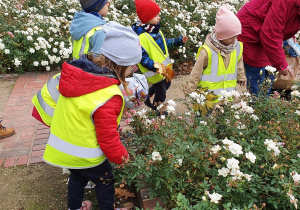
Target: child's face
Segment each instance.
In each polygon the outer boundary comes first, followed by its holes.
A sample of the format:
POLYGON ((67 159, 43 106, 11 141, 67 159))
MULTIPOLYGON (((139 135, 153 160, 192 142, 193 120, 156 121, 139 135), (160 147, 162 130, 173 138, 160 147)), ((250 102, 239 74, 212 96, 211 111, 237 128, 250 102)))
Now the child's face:
POLYGON ((235 36, 228 39, 222 40, 220 41, 227 45, 230 45, 234 44, 237 39, 237 36, 235 36))
POLYGON ((153 25, 157 25, 158 24, 160 19, 160 15, 158 13, 155 17, 146 23, 147 24, 153 25))
POLYGON ((108 9, 110 5, 110 1, 107 1, 106 5, 105 3, 105 6, 97 13, 103 17, 106 17, 108 12, 108 9))

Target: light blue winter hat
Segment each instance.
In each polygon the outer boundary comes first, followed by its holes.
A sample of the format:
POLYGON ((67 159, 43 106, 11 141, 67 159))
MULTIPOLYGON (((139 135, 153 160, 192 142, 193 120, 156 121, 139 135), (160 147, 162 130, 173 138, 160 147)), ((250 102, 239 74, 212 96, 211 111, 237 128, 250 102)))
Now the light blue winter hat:
POLYGON ((115 63, 121 66, 129 66, 134 65, 140 63, 142 56, 142 50, 138 35, 130 28, 132 27, 127 27, 123 26, 116 22, 110 21, 103 26, 103 31, 105 32, 106 36, 104 40, 103 44, 101 48, 101 53, 109 59, 115 63))

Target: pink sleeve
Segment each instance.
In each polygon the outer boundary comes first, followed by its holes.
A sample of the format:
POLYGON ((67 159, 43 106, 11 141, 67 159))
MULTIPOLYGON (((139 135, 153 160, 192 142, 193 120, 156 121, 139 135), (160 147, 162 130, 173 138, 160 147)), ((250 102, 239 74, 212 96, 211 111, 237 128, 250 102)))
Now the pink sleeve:
POLYGON ((122 144, 119 137, 117 119, 119 115, 121 109, 122 103, 122 98, 119 96, 114 96, 102 106, 96 110, 96 111, 93 115, 98 143, 99 143, 101 149, 110 161, 118 164, 122 164, 122 156, 127 158, 128 154, 126 149, 122 144))
POLYGON ((261 29, 260 36, 261 42, 265 50, 267 56, 272 65, 278 70, 282 70, 286 69, 288 65, 285 59, 285 54, 282 45, 284 37, 284 33, 285 25, 289 12, 291 11, 290 4, 287 3, 286 0, 277 0, 272 2, 272 6, 269 9, 264 21, 263 25, 261 29))

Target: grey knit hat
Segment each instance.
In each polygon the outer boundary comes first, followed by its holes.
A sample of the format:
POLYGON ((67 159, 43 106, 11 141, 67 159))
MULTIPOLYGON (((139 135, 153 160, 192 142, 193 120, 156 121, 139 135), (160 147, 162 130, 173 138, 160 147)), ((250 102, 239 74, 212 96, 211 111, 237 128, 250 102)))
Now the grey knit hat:
POLYGON ((109 59, 115 63, 121 66, 129 66, 134 65, 140 63, 142 56, 142 50, 138 35, 130 28, 132 27, 127 27, 123 26, 116 22, 111 21, 103 26, 103 30, 106 34, 103 44, 101 48, 101 53, 109 59))
POLYGON ((105 5, 108 1, 106 0, 80 0, 80 3, 82 8, 85 12, 89 13, 93 11, 97 12, 98 13, 105 5))

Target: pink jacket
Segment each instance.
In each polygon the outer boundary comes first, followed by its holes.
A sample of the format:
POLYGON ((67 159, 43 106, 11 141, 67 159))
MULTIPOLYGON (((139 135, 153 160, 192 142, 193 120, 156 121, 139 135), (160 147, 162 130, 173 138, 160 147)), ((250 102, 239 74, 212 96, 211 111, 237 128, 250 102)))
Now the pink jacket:
POLYGON ((264 67, 268 65, 273 65, 277 70, 282 70, 286 69, 288 65, 285 59, 285 54, 282 45, 282 41, 292 37, 300 30, 300 0, 252 0, 243 6, 237 14, 237 16, 240 20, 242 25, 242 34, 238 36, 238 40, 244 43, 244 51, 243 55, 245 63, 255 67, 264 67))

